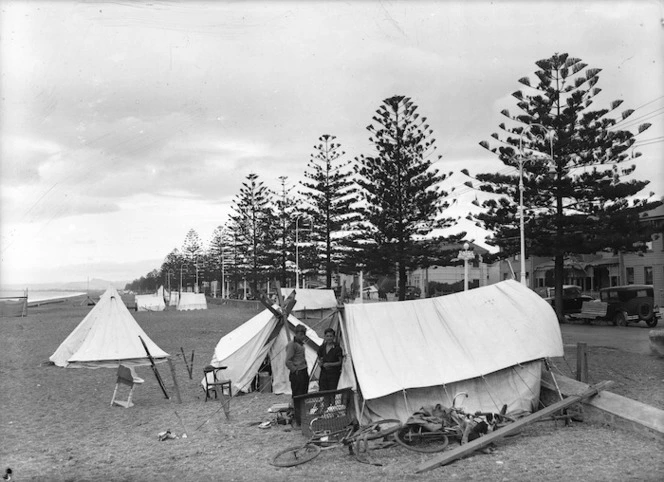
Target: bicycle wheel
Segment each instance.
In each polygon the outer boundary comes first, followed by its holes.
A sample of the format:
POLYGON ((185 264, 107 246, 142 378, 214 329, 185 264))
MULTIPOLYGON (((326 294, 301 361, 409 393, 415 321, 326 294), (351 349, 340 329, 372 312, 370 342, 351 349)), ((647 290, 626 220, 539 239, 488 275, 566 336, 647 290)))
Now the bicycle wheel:
POLYGON ((421 427, 414 425, 406 425, 397 431, 395 436, 396 442, 410 450, 423 453, 434 453, 442 451, 446 448, 449 442, 449 438, 441 432, 429 432, 423 431, 421 427))
POLYGON ((305 463, 313 459, 320 454, 322 448, 314 444, 308 443, 304 445, 293 446, 283 450, 274 455, 270 463, 275 466, 280 467, 290 467, 305 463))
POLYGON ((358 439, 364 438, 366 440, 373 440, 386 437, 398 431, 402 426, 400 421, 396 419, 384 419, 362 427, 353 435, 353 438, 358 439))

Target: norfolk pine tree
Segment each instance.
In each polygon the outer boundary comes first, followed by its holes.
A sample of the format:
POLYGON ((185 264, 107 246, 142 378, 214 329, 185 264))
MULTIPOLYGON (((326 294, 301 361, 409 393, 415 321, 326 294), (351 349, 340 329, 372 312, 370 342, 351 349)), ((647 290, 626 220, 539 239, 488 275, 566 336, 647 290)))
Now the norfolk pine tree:
POLYGON ((203 248, 202 243, 198 234, 194 229, 190 229, 185 237, 182 247, 182 253, 186 261, 187 271, 189 271, 192 267, 194 271, 194 285, 196 285, 194 291, 198 292, 197 280, 198 274, 198 257, 202 254, 203 248))
POLYGON ((562 292, 565 256, 572 253, 592 253, 606 249, 617 251, 633 251, 650 239, 650 231, 639 221, 639 214, 661 203, 652 199, 635 197, 650 181, 625 180, 635 169, 634 165, 625 166, 626 162, 641 154, 629 152, 636 136, 648 128, 649 124, 640 125, 634 134, 620 125, 634 110, 625 110, 617 121, 611 114, 622 104, 620 100, 611 102, 610 107, 594 110, 589 108, 601 90, 595 86, 599 79, 600 69, 590 68, 579 59, 563 54, 555 54, 549 58, 537 61, 536 81, 524 76, 518 81, 528 89, 512 93, 521 112, 514 116, 506 109, 500 113, 510 120, 509 125, 500 123, 501 134, 493 133, 492 137, 503 145, 496 148, 484 140, 479 144, 495 153, 506 166, 517 167, 517 174, 491 173, 477 175, 479 180, 487 184, 481 189, 506 195, 502 202, 486 201, 487 213, 477 216, 495 235, 494 241, 508 256, 519 251, 519 221, 517 208, 519 200, 519 156, 523 156, 524 218, 529 255, 553 256, 557 315, 562 319, 562 292))
POLYGON ((258 281, 261 274, 269 277, 269 271, 273 270, 274 251, 273 234, 276 222, 276 218, 273 212, 272 192, 258 178, 257 174, 251 172, 243 183, 239 193, 233 201, 233 207, 234 213, 231 217, 232 223, 238 227, 238 235, 240 258, 246 260, 245 271, 253 291, 257 294, 258 288, 258 281))
POLYGON ((345 271, 344 261, 350 248, 343 234, 348 231, 349 224, 359 219, 357 213, 353 213, 353 192, 354 184, 350 162, 342 159, 346 152, 340 151, 341 145, 335 141, 336 136, 326 134, 319 137, 318 142, 314 147, 315 153, 312 153, 304 175, 307 180, 300 182, 305 189, 299 192, 306 206, 301 211, 313 220, 313 228, 310 235, 311 241, 317 246, 324 268, 327 289, 332 287, 332 273, 339 270, 345 271))
POLYGON ((294 243, 291 226, 291 221, 294 217, 297 201, 289 195, 292 187, 287 187, 287 176, 280 176, 279 179, 281 183, 281 193, 276 193, 276 214, 278 218, 278 222, 276 226, 277 231, 275 237, 277 242, 279 273, 281 286, 285 287, 288 276, 287 262, 293 253, 292 247, 294 243))
POLYGON ((208 250, 210 267, 208 268, 215 274, 214 278, 220 282, 221 290, 221 297, 225 297, 226 291, 224 285, 229 281, 229 268, 231 267, 228 261, 232 248, 232 238, 228 228, 220 225, 214 231, 210 240, 208 250))
POLYGON ((362 244, 366 266, 375 274, 389 274, 397 264, 398 274, 398 294, 400 301, 405 298, 407 270, 417 268, 424 250, 433 248, 434 243, 423 239, 432 229, 449 224, 450 220, 438 217, 448 205, 444 198, 447 194, 441 190, 439 184, 446 177, 433 168, 429 158, 435 149, 433 135, 425 117, 420 116, 415 105, 409 97, 394 96, 384 100, 367 129, 371 134, 370 140, 376 151, 372 156, 360 155, 356 160, 356 181, 359 187, 357 202, 362 218, 358 225, 364 240, 370 240, 362 244))

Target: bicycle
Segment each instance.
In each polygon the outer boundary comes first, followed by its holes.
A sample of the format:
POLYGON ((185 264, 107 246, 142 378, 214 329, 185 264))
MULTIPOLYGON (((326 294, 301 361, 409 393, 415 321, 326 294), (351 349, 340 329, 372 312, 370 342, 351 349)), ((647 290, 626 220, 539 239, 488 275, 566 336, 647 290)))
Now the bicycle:
POLYGON ((357 460, 363 463, 372 463, 362 458, 361 454, 368 452, 369 448, 368 442, 380 439, 386 439, 401 428, 401 421, 394 419, 385 419, 363 426, 352 425, 334 432, 324 431, 314 432, 310 439, 303 445, 292 446, 280 451, 273 456, 270 464, 279 467, 290 467, 302 464, 314 459, 324 450, 340 447, 348 447, 350 454, 355 456, 357 460))
POLYGON ((516 420, 506 414, 507 406, 503 406, 499 413, 477 411, 473 413, 468 413, 460 407, 456 407, 456 399, 462 395, 468 396, 464 391, 454 396, 452 407, 448 409, 439 408, 441 415, 437 417, 431 417, 420 420, 413 417, 396 432, 395 436, 396 442, 410 450, 423 453, 433 453, 440 452, 446 449, 451 439, 463 444, 516 420))

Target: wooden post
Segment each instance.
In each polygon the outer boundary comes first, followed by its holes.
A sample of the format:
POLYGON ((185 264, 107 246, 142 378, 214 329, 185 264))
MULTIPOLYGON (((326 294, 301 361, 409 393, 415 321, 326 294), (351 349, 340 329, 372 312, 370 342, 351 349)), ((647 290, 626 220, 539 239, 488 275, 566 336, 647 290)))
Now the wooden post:
POLYGON ((139 334, 139 338, 145 350, 151 365, 154 374, 166 399, 170 399, 165 387, 162 379, 158 371, 153 358, 150 353, 148 348, 146 344, 139 334))
POLYGON ((183 349, 181 346, 181 351, 185 365, 186 365, 187 371, 189 375, 190 379, 192 379, 192 370, 190 367, 183 349))
POLYGON ((190 368, 190 379, 192 379, 192 376, 194 368, 194 350, 192 350, 191 358, 189 366, 190 368))
POLYGON ((587 343, 577 343, 577 347, 576 360, 577 364, 576 373, 576 379, 584 383, 588 383, 588 375, 587 352, 587 343))
POLYGON ((177 403, 182 403, 179 387, 176 376, 174 365, 172 362, 171 358, 168 358, 167 361, 168 362, 171 373, 173 380, 176 397, 177 403))

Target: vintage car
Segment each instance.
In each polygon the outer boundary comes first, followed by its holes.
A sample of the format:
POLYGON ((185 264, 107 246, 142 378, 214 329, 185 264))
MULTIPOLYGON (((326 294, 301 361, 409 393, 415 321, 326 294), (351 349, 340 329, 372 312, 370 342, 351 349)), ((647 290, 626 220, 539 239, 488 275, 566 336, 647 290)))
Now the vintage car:
POLYGON ((631 322, 638 322, 642 320, 650 327, 656 326, 660 316, 659 309, 654 303, 654 289, 652 285, 626 285, 600 289, 600 301, 607 304, 605 319, 612 321, 617 325, 624 326, 631 322))
MULTIPOLYGON (((578 313, 581 311, 583 303, 588 301, 592 301, 595 299, 588 295, 583 294, 581 288, 575 285, 563 285, 563 314, 568 315, 566 314, 578 313)), ((547 288, 547 295, 544 299, 555 309, 555 288, 547 288)))

